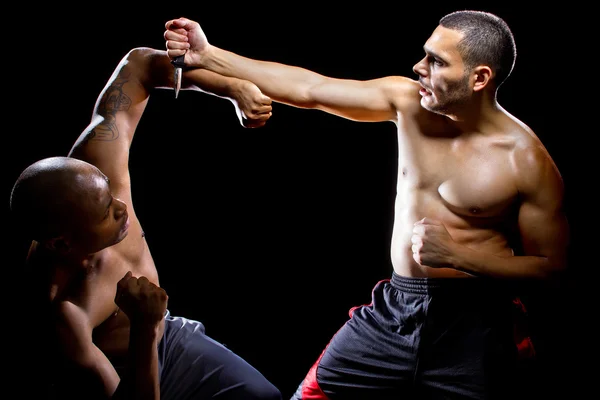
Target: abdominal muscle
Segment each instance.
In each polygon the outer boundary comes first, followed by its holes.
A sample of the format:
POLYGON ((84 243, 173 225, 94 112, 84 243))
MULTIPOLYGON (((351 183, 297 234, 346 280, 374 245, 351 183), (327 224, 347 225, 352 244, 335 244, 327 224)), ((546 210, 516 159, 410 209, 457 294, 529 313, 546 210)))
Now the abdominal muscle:
POLYGON ((414 223, 426 217, 436 220, 444 225, 452 238, 457 244, 466 246, 474 250, 496 255, 509 255, 513 254, 504 235, 492 226, 487 227, 479 221, 477 227, 472 226, 467 219, 449 210, 437 195, 417 190, 415 195, 407 196, 397 196, 394 223, 391 244, 391 260, 394 272, 400 276, 409 277, 436 278, 467 278, 476 276, 453 268, 436 268, 420 265, 413 259, 412 244, 412 239, 414 223))

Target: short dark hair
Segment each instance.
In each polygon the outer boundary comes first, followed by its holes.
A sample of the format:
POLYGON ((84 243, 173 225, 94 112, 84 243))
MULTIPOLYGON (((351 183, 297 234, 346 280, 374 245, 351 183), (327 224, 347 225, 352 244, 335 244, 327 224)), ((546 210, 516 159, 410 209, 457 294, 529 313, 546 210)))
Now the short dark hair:
POLYGON ((468 68, 472 68, 478 65, 488 65, 495 73, 495 80, 497 88, 503 83, 513 70, 516 58, 516 46, 513 34, 508 25, 502 18, 488 12, 469 10, 451 12, 440 19, 439 24, 446 28, 459 31, 465 35, 459 44, 459 51, 468 68))

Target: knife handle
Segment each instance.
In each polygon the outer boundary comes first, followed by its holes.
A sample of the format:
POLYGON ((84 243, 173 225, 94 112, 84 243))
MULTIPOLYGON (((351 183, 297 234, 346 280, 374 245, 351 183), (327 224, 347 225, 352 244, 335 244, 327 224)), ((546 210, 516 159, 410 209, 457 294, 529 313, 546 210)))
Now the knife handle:
POLYGON ((185 67, 184 58, 185 54, 184 54, 174 58, 171 62, 175 67, 183 68, 185 67))

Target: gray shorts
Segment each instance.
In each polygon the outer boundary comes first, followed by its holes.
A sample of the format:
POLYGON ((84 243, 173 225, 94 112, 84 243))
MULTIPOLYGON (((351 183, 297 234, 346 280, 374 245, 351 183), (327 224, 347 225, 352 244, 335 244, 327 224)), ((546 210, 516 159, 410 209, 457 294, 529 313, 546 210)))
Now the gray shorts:
POLYGON ((279 390, 265 378, 262 374, 240 357, 224 346, 206 335, 204 325, 200 322, 180 317, 172 316, 168 310, 165 316, 165 329, 163 337, 158 346, 161 400, 210 399, 214 397, 224 400, 231 399, 260 399, 277 400, 282 398, 279 390))

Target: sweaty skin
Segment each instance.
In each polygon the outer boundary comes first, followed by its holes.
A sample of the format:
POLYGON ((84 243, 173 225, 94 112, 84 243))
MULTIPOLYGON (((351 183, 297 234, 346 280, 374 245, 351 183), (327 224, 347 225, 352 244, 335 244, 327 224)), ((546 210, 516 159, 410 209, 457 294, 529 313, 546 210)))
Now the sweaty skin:
POLYGON ((469 277, 482 275, 499 278, 545 279, 564 269, 568 239, 568 223, 563 208, 564 189, 562 179, 552 159, 534 132, 497 103, 492 69, 483 65, 464 76, 465 66, 456 47, 463 33, 438 26, 424 45, 425 55, 413 68, 419 80, 398 76, 362 81, 332 78, 298 67, 247 58, 211 45, 197 22, 184 18, 166 22, 165 36, 169 58, 185 54, 186 65, 252 81, 274 101, 300 108, 318 109, 350 120, 370 122, 392 121, 396 126, 398 141, 398 176, 391 247, 391 259, 395 273, 408 277, 469 277))
MULTIPOLYGON (((124 310, 120 310, 115 301, 118 284, 130 270, 132 277, 147 279, 146 286, 161 286, 156 267, 139 220, 133 206, 129 170, 129 150, 137 126, 147 104, 151 90, 159 88, 173 89, 173 68, 165 52, 147 48, 136 48, 129 52, 118 65, 99 96, 90 122, 73 145, 68 157, 89 163, 81 163, 75 183, 83 186, 72 220, 79 223, 77 234, 69 238, 72 249, 81 249, 84 243, 88 252, 61 252, 61 239, 48 244, 32 243, 27 259, 30 268, 48 273, 43 284, 46 291, 45 299, 52 304, 53 318, 57 325, 58 353, 86 373, 82 376, 65 374, 61 377, 68 385, 86 380, 87 393, 79 393, 78 398, 91 398, 101 392, 107 398, 126 398, 133 393, 138 398, 159 398, 157 370, 157 345, 164 331, 164 318, 155 326, 145 321, 130 321, 124 310), (133 377, 133 392, 121 385, 126 368, 133 377)), ((247 127, 261 127, 271 115, 270 99, 263 95, 253 84, 233 78, 224 77, 209 71, 195 71, 193 84, 184 78, 182 89, 202 91, 234 101, 241 124, 247 127)))

